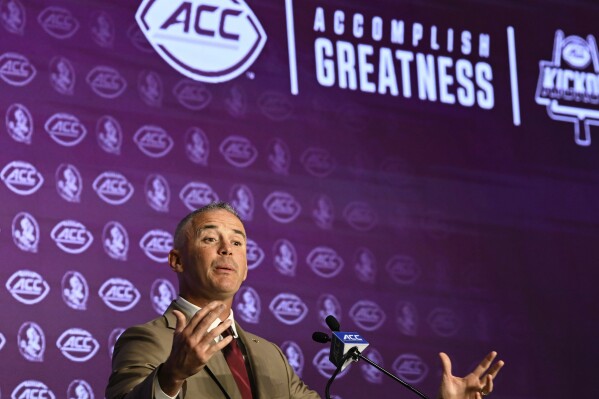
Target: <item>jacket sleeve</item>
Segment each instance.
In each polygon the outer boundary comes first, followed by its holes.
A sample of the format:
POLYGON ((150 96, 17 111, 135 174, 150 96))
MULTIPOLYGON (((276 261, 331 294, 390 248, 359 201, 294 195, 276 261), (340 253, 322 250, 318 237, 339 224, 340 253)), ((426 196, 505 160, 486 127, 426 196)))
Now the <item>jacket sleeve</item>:
POLYGON ((277 345, 273 344, 281 358, 284 363, 289 384, 289 394, 291 399, 321 399, 321 398, 316 391, 310 389, 299 377, 295 372, 289 363, 286 357, 281 350, 277 345))

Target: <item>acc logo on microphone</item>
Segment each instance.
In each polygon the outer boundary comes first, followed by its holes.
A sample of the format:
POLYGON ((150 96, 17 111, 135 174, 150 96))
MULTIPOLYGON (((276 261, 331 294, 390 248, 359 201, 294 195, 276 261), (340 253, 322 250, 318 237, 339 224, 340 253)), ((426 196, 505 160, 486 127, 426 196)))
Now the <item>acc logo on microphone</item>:
MULTIPOLYGON (((326 378, 330 378, 335 371, 337 369, 329 359, 330 357, 330 348, 323 348, 318 352, 313 359, 312 363, 316 368, 318 370, 319 374, 326 378)), ((350 365, 341 371, 337 374, 336 378, 341 378, 347 374, 351 367, 351 362, 350 365)))
POLYGON ((12 52, 8 52, 1 55, 0 58, 0 78, 10 85, 15 86, 24 86, 31 82, 35 76, 37 71, 33 64, 24 56, 20 54, 12 52))
POLYGON ((153 308, 158 314, 162 315, 170 305, 177 296, 177 292, 171 283, 171 282, 165 279, 156 279, 152 285, 150 294, 153 308))
POLYGON ((172 138, 165 130, 158 126, 146 125, 137 130, 133 138, 135 143, 142 152, 146 155, 153 158, 159 158, 164 156, 169 153, 175 143, 172 138))
POLYGON ((89 230, 80 222, 73 220, 63 220, 53 228, 50 235, 58 247, 65 252, 73 254, 78 254, 83 252, 89 248, 93 241, 93 236, 89 230))
POLYGON ((5 285, 7 289, 16 300, 24 304, 31 305, 38 303, 46 297, 50 290, 48 283, 44 280, 39 273, 28 270, 19 270, 11 275, 5 285))
POLYGON ((17 247, 23 251, 37 253, 40 234, 39 226, 35 218, 30 214, 26 212, 20 212, 13 218, 12 225, 12 234, 13 240, 17 247))
POLYGON ((244 168, 252 164, 257 157, 258 153, 256 148, 247 138, 240 136, 233 135, 226 138, 220 145, 219 150, 227 162, 236 167, 240 168, 244 168))
POLYGON ((81 194, 83 186, 82 178, 78 170, 74 165, 68 164, 60 164, 55 174, 56 182, 56 188, 59 195, 65 200, 69 202, 78 203, 80 202, 81 194))
POLYGON ((297 254, 294 246, 289 240, 283 239, 277 240, 273 246, 273 261, 277 270, 283 275, 294 277, 295 276, 297 265, 297 254))
POLYGON ((0 173, 0 177, 7 187, 16 194, 24 196, 33 194, 40 188, 44 181, 43 177, 32 164, 22 161, 12 161, 4 167, 0 173))
POLYGON ((162 175, 153 174, 146 177, 145 187, 146 201, 151 208, 159 212, 168 212, 170 200, 170 190, 168 182, 162 175))
POLYGON ((263 206, 271 218, 281 223, 289 223, 295 220, 299 215, 301 211, 301 206, 290 193, 276 191, 269 194, 263 202, 263 206))
POLYGON ((300 161, 307 172, 316 177, 320 177, 322 178, 328 176, 334 169, 336 165, 335 161, 327 150, 320 148, 316 148, 312 147, 305 150, 301 156, 300 161))
POLYGON ((288 325, 295 325, 302 321, 306 316, 308 312, 308 309, 306 305, 297 295, 289 293, 280 293, 270 302, 269 308, 275 317, 281 322, 288 325))
POLYGON ((173 245, 173 238, 171 234, 163 230, 155 229, 147 232, 141 239, 139 244, 144 253, 151 259, 160 263, 168 261, 168 255, 173 245))
POLYGON ((65 357, 74 362, 85 362, 92 358, 97 352, 100 346, 97 340, 86 330, 78 328, 71 328, 71 329, 64 331, 56 341, 56 345, 57 347, 65 357))
POLYGON ((198 182, 190 182, 180 191, 179 197, 189 210, 193 211, 194 210, 210 203, 218 200, 218 196, 210 186, 204 183, 198 182))
POLYGON ((75 34, 79 27, 79 21, 73 16, 69 10, 61 7, 51 6, 44 9, 38 16, 37 20, 41 27, 50 35, 58 39, 66 39, 71 37, 75 34))
POLYGON ((123 312, 131 309, 136 305, 140 298, 140 294, 139 292, 132 283, 125 279, 119 278, 111 278, 104 283, 100 288, 98 293, 100 297, 108 307, 116 311, 123 312))
POLYGON ((17 142, 31 145, 34 128, 33 119, 28 109, 23 104, 14 103, 6 110, 5 121, 7 131, 11 137, 17 142))
POLYGON ((321 246, 313 249, 306 258, 306 261, 314 273, 324 278, 332 278, 340 273, 344 266, 344 261, 336 252, 336 251, 328 247, 321 246))
POLYGON ((2 2, 0 5, 0 21, 6 30, 14 34, 23 35, 25 27, 26 21, 26 13, 25 9, 21 3, 17 0, 13 0, 9 2, 2 2))
POLYGON ((427 320, 430 327, 438 336, 445 337, 451 337, 456 335, 461 325, 458 315, 450 309, 446 308, 435 308, 428 316, 427 320))
POLYGON ((406 285, 413 284, 419 277, 421 272, 418 264, 412 257, 403 255, 395 255, 386 263, 386 270, 392 279, 399 284, 406 285))
POLYGON ((92 185, 93 188, 100 198, 105 202, 112 205, 120 205, 128 201, 134 193, 134 187, 123 175, 117 172, 107 171, 99 175, 94 181, 92 185))
POLYGON ((87 282, 83 275, 81 273, 74 271, 67 271, 64 275, 61 282, 62 292, 62 300, 71 308, 77 310, 86 310, 87 301, 89 296, 89 290, 87 282))
POLYGON ((361 202, 351 202, 343 209, 343 215, 347 223, 356 230, 361 231, 369 231, 376 225, 378 217, 372 208, 367 203, 361 202))
POLYGON ((94 93, 103 98, 112 99, 119 97, 124 92, 127 87, 127 82, 121 74, 115 69, 111 67, 99 65, 90 70, 86 77, 86 81, 94 93))
POLYGON ((409 383, 415 384, 422 382, 428 373, 428 366, 424 363, 420 357, 414 354, 404 354, 396 358, 392 366, 393 369, 397 375, 409 383))
POLYGON ((122 261, 126 261, 129 247, 129 241, 128 234, 123 225, 115 221, 110 221, 105 226, 103 230, 103 247, 105 252, 113 259, 122 261))
POLYGON ((54 393, 43 383, 39 381, 33 380, 27 380, 22 382, 12 391, 11 396, 12 399, 38 398, 51 399, 56 399, 54 393))
POLYGON ((136 19, 143 33, 154 48, 169 65, 187 77, 204 82, 216 83, 230 80, 238 76, 253 64, 263 48, 266 41, 266 35, 260 23, 252 11, 243 0, 228 0, 224 1, 206 0, 180 1, 166 0, 144 0, 137 10, 136 19), (199 58, 196 54, 203 54, 199 58))
POLYGON ((281 344, 281 349, 285 355, 287 359, 289 364, 293 369, 298 376, 301 377, 303 372, 304 364, 304 356, 302 351, 300 347, 296 342, 292 341, 286 341, 281 344))
POLYGON ((254 324, 258 324, 261 312, 261 300, 256 290, 250 287, 246 286, 240 289, 238 295, 236 295, 236 301, 235 310, 240 316, 243 321, 254 324))
POLYGON ((78 144, 83 140, 87 133, 87 129, 79 120, 76 116, 65 113, 56 113, 47 120, 44 126, 46 131, 55 142, 62 146, 70 147, 78 144))
POLYGON ((103 116, 97 121, 96 128, 96 134, 98 143, 101 149, 110 154, 120 155, 122 142, 122 129, 118 121, 114 118, 110 116, 103 116))
POLYGON ((261 264, 265 257, 265 253, 258 245, 254 240, 248 239, 247 242, 247 252, 248 270, 252 270, 256 268, 261 264))
POLYGON ((368 331, 372 331, 376 330, 382 326, 386 319, 386 315, 379 305, 372 301, 366 300, 361 300, 354 304, 350 310, 349 315, 356 324, 361 328, 368 331))
POLYGON ((181 79, 173 89, 173 94, 180 104, 187 109, 195 111, 204 109, 208 106, 212 99, 212 95, 203 83, 191 81, 187 79, 181 79))
POLYGON ((75 398, 94 399, 93 391, 90 385, 84 380, 73 380, 69 385, 67 391, 67 398, 75 398))
POLYGON ((44 332, 39 325, 33 322, 24 322, 19 329, 17 337, 17 342, 20 354, 27 360, 31 362, 42 362, 44 355, 46 345, 44 332))

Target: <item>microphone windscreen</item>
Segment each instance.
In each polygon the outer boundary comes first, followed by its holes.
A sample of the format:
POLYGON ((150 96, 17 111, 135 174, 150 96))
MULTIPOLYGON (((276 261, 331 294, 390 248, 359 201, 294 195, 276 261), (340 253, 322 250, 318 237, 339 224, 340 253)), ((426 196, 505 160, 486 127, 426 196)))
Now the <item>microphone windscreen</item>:
POLYGON ((340 324, 336 318, 332 315, 328 315, 325 320, 327 325, 331 330, 332 331, 339 331, 340 329, 340 324))
POLYGON ((315 342, 324 343, 331 341, 331 340, 327 334, 322 332, 317 331, 312 334, 312 338, 315 342))

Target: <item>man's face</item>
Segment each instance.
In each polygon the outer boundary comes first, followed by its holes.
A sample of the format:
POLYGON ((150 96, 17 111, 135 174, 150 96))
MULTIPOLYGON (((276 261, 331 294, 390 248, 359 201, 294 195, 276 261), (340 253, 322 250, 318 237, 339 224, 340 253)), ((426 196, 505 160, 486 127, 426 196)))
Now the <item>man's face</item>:
POLYGON ((201 306, 205 306, 209 302, 215 300, 231 300, 247 276, 246 236, 244 226, 236 216, 225 210, 217 209, 198 214, 192 219, 183 232, 186 238, 181 246, 173 251, 178 253, 179 264, 174 266, 171 261, 171 266, 179 273, 180 289, 181 294, 189 300, 201 306))

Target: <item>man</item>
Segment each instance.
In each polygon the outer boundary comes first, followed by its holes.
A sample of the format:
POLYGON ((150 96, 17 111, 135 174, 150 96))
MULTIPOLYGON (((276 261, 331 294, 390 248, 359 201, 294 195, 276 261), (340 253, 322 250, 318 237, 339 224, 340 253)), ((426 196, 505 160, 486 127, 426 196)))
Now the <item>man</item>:
MULTIPOLYGON (((208 205, 189 214, 177 226, 174 238, 174 247, 169 254, 169 265, 178 276, 179 296, 165 312, 163 316, 145 324, 130 328, 123 333, 115 345, 112 371, 106 391, 106 399, 121 398, 135 399, 206 398, 265 399, 287 398, 316 399, 320 396, 304 384, 295 373, 278 346, 260 337, 244 331, 233 319, 232 305, 234 296, 247 276, 246 237, 244 226, 234 209, 226 203, 220 202, 208 205)), ((444 371, 440 393, 443 399, 481 398, 481 394, 489 394, 493 388, 493 379, 503 364, 499 361, 489 368, 495 356, 492 352, 473 372, 464 379, 451 376, 451 364, 447 355, 441 354, 444 371)))

